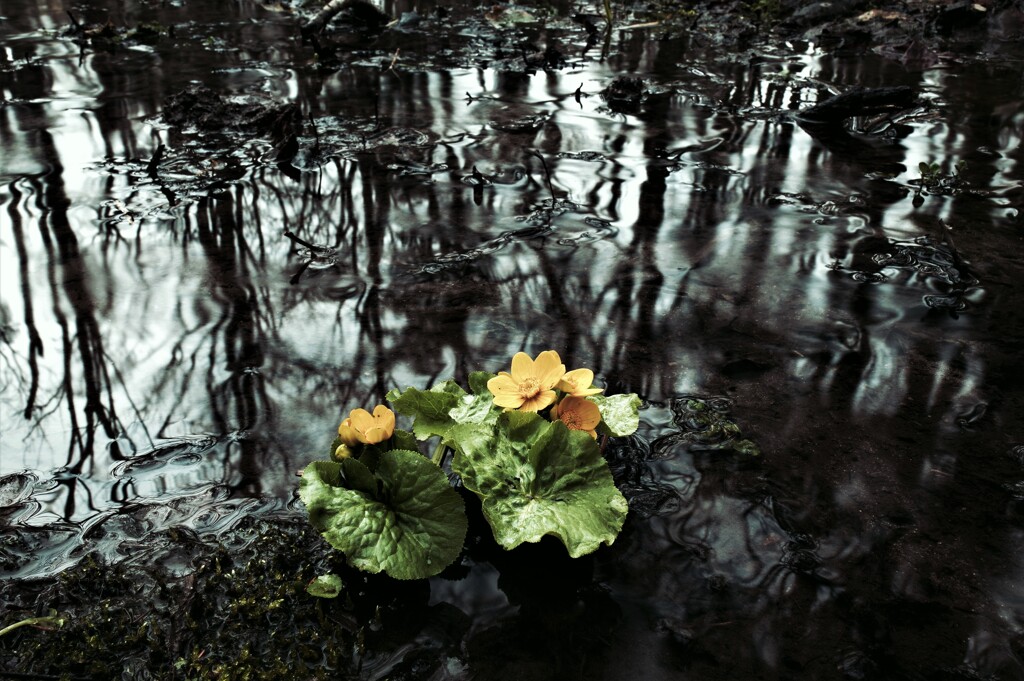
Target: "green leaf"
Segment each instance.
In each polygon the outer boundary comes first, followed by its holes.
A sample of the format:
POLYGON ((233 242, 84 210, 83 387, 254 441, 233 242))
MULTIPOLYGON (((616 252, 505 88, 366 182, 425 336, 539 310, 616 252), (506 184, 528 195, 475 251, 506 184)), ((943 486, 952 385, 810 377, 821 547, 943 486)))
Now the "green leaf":
POLYGON ((402 392, 391 390, 386 397, 396 412, 414 418, 413 431, 417 439, 425 440, 434 435, 443 435, 455 422, 448 413, 458 405, 462 396, 467 393, 452 381, 447 381, 428 391, 423 391, 411 386, 402 392))
POLYGON ((495 422, 502 409, 494 405, 492 395, 488 393, 484 395, 466 395, 461 398, 458 405, 449 411, 449 415, 455 423, 474 423, 495 422))
POLYGON ((598 405, 601 413, 602 422, 599 427, 600 431, 615 437, 622 437, 630 435, 638 429, 639 423, 639 408, 642 402, 635 393, 608 395, 595 395, 587 398, 598 405))
POLYGON ((340 594, 343 587, 343 583, 340 577, 335 574, 327 574, 318 576, 307 585, 306 590, 310 595, 321 598, 335 598, 340 594))
POLYGON ((550 423, 535 413, 525 412, 502 413, 494 424, 458 424, 445 436, 445 442, 457 451, 451 467, 462 477, 464 485, 481 498, 483 512, 493 531, 496 540, 507 550, 526 542, 539 542, 544 535, 560 538, 573 558, 595 551, 601 544, 612 544, 620 531, 628 510, 628 503, 615 487, 611 474, 596 442, 586 433, 568 430, 561 422, 550 423))
POLYGON ((343 481, 339 481, 338 485, 342 484, 346 487, 370 495, 377 493, 377 481, 371 469, 360 459, 349 458, 341 461, 341 470, 343 481))
POLYGON ((418 445, 417 441, 413 433, 404 430, 396 429, 391 440, 392 449, 399 449, 417 451, 418 445))
POLYGON ((333 459, 335 453, 337 449, 343 442, 340 436, 336 436, 330 445, 330 449, 328 453, 328 457, 333 459))
POLYGON ((396 579, 418 579, 438 574, 458 556, 468 528, 462 498, 450 487, 446 474, 420 454, 405 450, 392 450, 380 454, 376 469, 373 473, 356 459, 347 459, 341 463, 318 461, 306 466, 300 484, 300 498, 306 505, 311 522, 332 546, 345 553, 349 565, 373 573, 385 572, 396 579))
POLYGON ((471 373, 469 377, 469 383, 471 391, 477 395, 493 397, 487 386, 487 382, 496 376, 496 374, 483 371, 477 371, 471 373))
POLYGON ((378 445, 363 446, 357 457, 358 461, 366 466, 371 473, 376 471, 379 459, 381 454, 388 450, 378 445))
POLYGON ((432 387, 429 392, 442 393, 449 393, 460 397, 466 394, 466 391, 457 383, 453 380, 449 379, 432 387))
POLYGON ((412 432, 396 429, 390 439, 380 443, 369 445, 358 445, 353 448, 357 455, 358 460, 367 466, 371 472, 376 470, 380 455, 390 450, 403 450, 418 451, 419 444, 412 432))
POLYGON ((503 410, 495 405, 493 401, 493 394, 487 389, 487 381, 496 375, 488 372, 478 371, 470 373, 469 382, 473 395, 462 395, 458 405, 448 413, 456 423, 494 423, 499 415, 503 410))

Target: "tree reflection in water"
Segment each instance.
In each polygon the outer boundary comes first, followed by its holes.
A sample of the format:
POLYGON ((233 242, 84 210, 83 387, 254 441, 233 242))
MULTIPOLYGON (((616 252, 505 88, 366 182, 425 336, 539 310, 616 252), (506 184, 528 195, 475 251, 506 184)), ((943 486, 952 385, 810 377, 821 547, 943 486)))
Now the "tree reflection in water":
MULTIPOLYGON (((1019 671, 1019 587, 1020 561, 1005 550, 1021 540, 1011 488, 1020 472, 1006 452, 1020 437, 1012 415, 1022 413, 1018 356, 1020 298, 1008 206, 1020 198, 1019 119, 999 85, 1020 82, 998 65, 959 66, 960 81, 879 59, 841 59, 800 52, 748 62, 625 34, 610 61, 566 72, 524 74, 483 68, 389 72, 357 62, 334 73, 302 69, 257 78, 250 63, 296 62, 282 19, 250 26, 245 10, 232 6, 233 72, 215 76, 225 90, 250 91, 255 80, 299 105, 317 131, 306 129, 293 173, 265 161, 259 141, 164 131, 154 119, 164 98, 196 74, 210 80, 206 55, 194 45, 160 65, 142 53, 92 54, 78 65, 76 49, 35 35, 18 47, 57 54, 45 66, 4 64, 2 215, 2 472, 63 470, 33 523, 75 528, 134 504, 187 495, 291 501, 295 470, 322 451, 343 411, 380 402, 388 390, 501 367, 516 350, 558 349, 569 366, 591 365, 613 392, 636 391, 649 401, 642 437, 615 455, 635 511, 619 542, 576 573, 550 601, 580 617, 558 622, 524 584, 518 559, 495 557, 507 601, 481 617, 468 645, 500 679, 496 641, 515 640, 527 651, 554 625, 577 626, 593 663, 555 634, 561 672, 665 678, 675 669, 753 677, 842 670, 850 676, 967 664, 986 674, 1019 671), (884 137, 802 127, 789 115, 819 95, 817 86, 908 84, 943 100, 945 113, 884 137), (673 401, 686 394, 729 397, 732 417, 765 453, 760 463, 692 448, 671 422, 673 401), (908 183, 919 160, 968 157, 976 192, 932 198, 914 208, 908 183), (575 100, 576 87, 594 95, 618 72, 645 74, 651 88, 636 114, 615 113, 597 96, 575 100), (165 448, 192 446, 200 459, 159 476, 110 477, 165 448), (328 267, 311 266, 285 232, 336 253, 328 267), (143 169, 160 142, 167 146, 157 182, 143 169), (547 116, 527 132, 512 132, 510 117, 547 116), (581 626, 592 615, 616 623, 615 630, 581 626), (800 67, 789 80, 776 77, 782 63, 800 67)), ((470 614, 473 594, 454 591, 449 599, 470 614)))

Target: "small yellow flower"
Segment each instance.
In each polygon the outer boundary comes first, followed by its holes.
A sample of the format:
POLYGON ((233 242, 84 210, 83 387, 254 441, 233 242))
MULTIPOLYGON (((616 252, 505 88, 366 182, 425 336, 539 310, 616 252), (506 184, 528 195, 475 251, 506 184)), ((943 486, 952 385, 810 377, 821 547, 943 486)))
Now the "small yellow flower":
POLYGON ((565 367, 562 363, 557 352, 549 350, 540 353, 534 361, 524 352, 516 353, 511 362, 511 373, 503 372, 488 381, 488 389, 494 396, 494 404, 500 407, 525 411, 539 411, 554 403, 557 396, 553 389, 565 373, 565 367))
POLYGON ((336 449, 333 455, 333 459, 339 462, 352 456, 352 451, 347 444, 340 444, 336 449))
POLYGON ((594 376, 593 370, 584 368, 580 368, 567 372, 558 383, 557 388, 569 395, 583 397, 597 394, 603 392, 603 389, 592 387, 594 376))
POLYGON ((352 425, 352 419, 349 417, 344 420, 340 425, 338 431, 339 436, 345 446, 352 447, 361 443, 359 435, 352 425))
POLYGON ((588 432, 592 438, 597 439, 596 428, 601 421, 601 415, 598 406, 582 397, 578 397, 569 395, 563 398, 551 411, 551 420, 560 420, 571 430, 578 430, 588 432))
POLYGON ((342 422, 338 429, 339 435, 345 445, 351 447, 357 444, 376 444, 389 439, 393 435, 395 427, 395 415, 393 411, 382 405, 376 405, 372 415, 364 409, 355 409, 351 411, 349 417, 342 422))

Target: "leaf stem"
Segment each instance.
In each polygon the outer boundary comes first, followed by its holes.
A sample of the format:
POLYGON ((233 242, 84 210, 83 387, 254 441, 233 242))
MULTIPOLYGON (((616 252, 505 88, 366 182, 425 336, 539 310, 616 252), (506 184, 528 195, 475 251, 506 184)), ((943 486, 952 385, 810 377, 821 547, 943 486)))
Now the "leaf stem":
POLYGON ((439 442, 432 455, 431 459, 434 464, 440 467, 447 448, 443 441, 439 442))
POLYGON ((55 614, 50 616, 28 618, 15 623, 0 630, 0 636, 5 635, 23 626, 48 625, 55 625, 57 629, 62 627, 66 620, 62 617, 55 614))

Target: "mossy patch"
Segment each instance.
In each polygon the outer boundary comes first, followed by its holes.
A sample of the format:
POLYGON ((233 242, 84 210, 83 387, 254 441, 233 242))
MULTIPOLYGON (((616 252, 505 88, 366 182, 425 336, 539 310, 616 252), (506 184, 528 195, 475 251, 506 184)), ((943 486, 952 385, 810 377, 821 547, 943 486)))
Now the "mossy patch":
POLYGON ((144 553, 115 564, 93 552, 61 575, 44 580, 10 580, 0 587, 0 600, 8 604, 9 618, 33 617, 57 610, 66 620, 63 628, 46 630, 24 626, 0 639, 0 671, 71 678, 109 679, 115 669, 134 679, 139 672, 157 679, 225 679, 336 678, 359 669, 362 632, 375 607, 359 607, 349 595, 328 601, 308 595, 306 585, 319 574, 334 571, 367 592, 365 578, 350 574, 342 559, 302 520, 284 522, 252 519, 241 522, 223 541, 204 541, 187 529, 171 529, 144 553))

